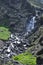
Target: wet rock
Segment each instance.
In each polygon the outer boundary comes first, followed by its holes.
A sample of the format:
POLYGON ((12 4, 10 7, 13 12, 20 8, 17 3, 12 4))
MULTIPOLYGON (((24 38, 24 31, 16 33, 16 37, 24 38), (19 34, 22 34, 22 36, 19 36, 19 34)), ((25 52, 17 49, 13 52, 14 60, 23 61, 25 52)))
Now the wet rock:
POLYGON ((1 39, 0 41, 0 48, 1 50, 4 46, 5 44, 1 39))
POLYGON ((43 65, 43 58, 39 57, 38 56, 36 63, 37 61, 37 65, 43 65))
POLYGON ((0 56, 0 64, 3 65, 3 64, 8 65, 13 65, 11 64, 16 65, 23 65, 17 61, 10 59, 12 58, 6 58, 8 57, 2 58, 0 56))
POLYGON ((42 47, 43 45, 43 37, 42 37, 39 42, 42 47))
MULTIPOLYGON (((19 0, 19 1, 18 0, 10 0, 8 1, 6 0, 6 1, 5 0, 3 1, 3 0, 0 0, 0 11, 1 11, 1 14, 0 14, 3 18, 1 18, 1 21, 3 22, 2 19, 4 18, 5 19, 7 18, 9 22, 7 22, 5 24, 8 25, 8 26, 13 27, 13 31, 12 31, 12 29, 11 30, 12 32, 16 31, 15 32, 19 32, 22 33, 25 27, 25 24, 26 24, 28 17, 30 17, 31 16, 31 12, 33 14, 33 12, 35 13, 35 11, 34 8, 32 8, 32 6, 30 4, 28 4, 27 0, 25 1, 24 0, 19 0), (4 10, 3 15, 1 15, 2 14, 2 10, 4 10), (32 9, 32 12, 31 9, 32 9), (7 17, 7 16, 9 16, 7 17), (22 23, 22 22, 24 22, 22 23), (20 25, 22 25, 20 26, 20 25), (10 25, 9 24, 10 24, 10 25)), ((2 25, 2 23, 1 24, 2 25)))

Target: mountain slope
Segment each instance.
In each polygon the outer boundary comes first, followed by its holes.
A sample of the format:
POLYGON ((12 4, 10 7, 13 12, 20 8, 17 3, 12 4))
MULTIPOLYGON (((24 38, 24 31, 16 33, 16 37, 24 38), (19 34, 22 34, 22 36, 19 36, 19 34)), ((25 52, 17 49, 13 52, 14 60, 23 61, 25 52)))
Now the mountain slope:
POLYGON ((43 9, 43 0, 27 0, 30 4, 38 8, 39 8, 43 9))

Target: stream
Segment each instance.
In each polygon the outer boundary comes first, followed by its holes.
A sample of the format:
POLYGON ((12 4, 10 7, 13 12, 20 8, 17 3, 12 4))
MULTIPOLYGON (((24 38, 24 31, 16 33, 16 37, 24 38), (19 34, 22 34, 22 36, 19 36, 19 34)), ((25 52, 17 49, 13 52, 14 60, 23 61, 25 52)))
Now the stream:
POLYGON ((31 33, 31 31, 35 29, 35 23, 38 22, 34 19, 37 17, 33 16, 28 23, 26 28, 27 32, 31 33))
MULTIPOLYGON (((19 36, 12 34, 11 35, 8 41, 6 41, 6 46, 3 48, 2 53, 3 55, 4 53, 6 57, 10 57, 10 56, 19 54, 25 52, 25 49, 26 51, 31 44, 30 41, 27 41, 22 38, 19 37, 19 36)), ((35 29, 35 25, 37 21, 34 19, 37 17, 34 16, 32 17, 31 18, 29 22, 28 20, 28 23, 26 27, 26 31, 27 31, 25 34, 28 35, 26 34, 27 32, 30 34, 32 31, 33 30, 35 29)))

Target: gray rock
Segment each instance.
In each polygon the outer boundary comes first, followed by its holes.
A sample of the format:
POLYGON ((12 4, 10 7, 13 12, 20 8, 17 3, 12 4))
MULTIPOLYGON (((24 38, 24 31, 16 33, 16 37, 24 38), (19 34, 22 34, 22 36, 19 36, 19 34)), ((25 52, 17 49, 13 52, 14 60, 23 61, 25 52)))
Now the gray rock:
POLYGON ((0 48, 1 50, 4 46, 5 44, 1 39, 0 41, 0 48))

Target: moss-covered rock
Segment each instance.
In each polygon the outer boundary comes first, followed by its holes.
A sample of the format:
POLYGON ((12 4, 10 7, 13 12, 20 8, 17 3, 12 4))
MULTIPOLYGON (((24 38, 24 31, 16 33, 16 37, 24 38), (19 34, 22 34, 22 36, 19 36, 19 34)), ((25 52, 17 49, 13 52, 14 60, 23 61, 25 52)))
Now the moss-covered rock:
POLYGON ((0 27, 0 39, 5 40, 9 40, 7 39, 11 36, 10 35, 9 29, 4 27, 0 27))
POLYGON ((27 52, 20 54, 16 56, 13 56, 13 59, 16 60, 25 65, 36 65, 36 57, 34 57, 31 53, 27 52))

